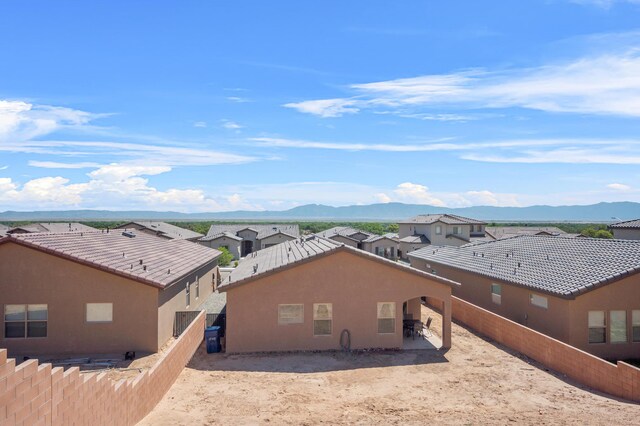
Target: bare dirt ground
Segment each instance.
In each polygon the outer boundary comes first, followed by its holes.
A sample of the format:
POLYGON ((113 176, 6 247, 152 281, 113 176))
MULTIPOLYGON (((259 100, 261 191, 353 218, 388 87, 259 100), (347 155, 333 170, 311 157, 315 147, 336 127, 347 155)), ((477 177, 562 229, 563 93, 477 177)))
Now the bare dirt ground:
POLYGON ((501 346, 497 346, 455 324, 453 328, 453 348, 444 353, 436 350, 395 352, 258 354, 246 355, 207 354, 202 346, 162 401, 140 424, 146 425, 259 424, 375 424, 598 424, 617 425, 640 424, 640 406, 588 390, 501 346))

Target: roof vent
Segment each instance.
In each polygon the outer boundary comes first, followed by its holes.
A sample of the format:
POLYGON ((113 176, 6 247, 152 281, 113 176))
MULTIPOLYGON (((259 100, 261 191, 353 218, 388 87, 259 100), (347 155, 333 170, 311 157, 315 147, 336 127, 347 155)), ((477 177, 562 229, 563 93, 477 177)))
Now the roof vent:
POLYGON ((258 264, 255 264, 253 267, 253 272, 254 274, 257 273, 258 269, 258 264))
POLYGON ((125 252, 123 252, 122 255, 123 258, 126 257, 125 252))
POLYGON ((147 265, 143 265, 143 271, 147 271, 147 265))
POLYGON ((170 268, 169 270, 168 268, 167 274, 170 274, 171 272, 170 268))
POLYGON ((140 259, 139 262, 140 265, 144 264, 143 263, 143 259, 140 259))
POLYGON ((136 236, 133 232, 124 230, 122 233, 122 237, 123 236, 130 238, 134 238, 136 236))
POLYGON ((521 262, 518 262, 518 268, 522 267, 521 266, 521 262))

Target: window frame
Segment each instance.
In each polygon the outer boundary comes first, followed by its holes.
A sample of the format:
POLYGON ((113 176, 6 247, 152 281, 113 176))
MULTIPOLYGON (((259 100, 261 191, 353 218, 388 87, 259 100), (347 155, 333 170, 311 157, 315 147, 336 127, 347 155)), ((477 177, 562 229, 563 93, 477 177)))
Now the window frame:
POLYGON ((631 343, 640 343, 640 310, 632 310, 631 313, 632 317, 631 326, 631 343), (636 327, 638 330, 638 338, 636 339, 636 335, 635 331, 636 327))
POLYGON ((4 333, 4 339, 44 339, 48 337, 48 304, 37 303, 27 304, 17 304, 5 304, 3 313, 4 333), (23 320, 7 320, 7 308, 11 306, 22 306, 24 315, 23 320), (7 323, 24 323, 23 336, 7 337, 7 323), (46 319, 29 319, 29 306, 45 306, 46 319), (29 336, 29 323, 45 323, 45 336, 29 336))
POLYGON ((625 344, 629 343, 628 328, 627 314, 626 310, 609 310, 609 343, 614 344, 625 344), (621 317, 624 323, 624 340, 614 340, 613 334, 614 332, 614 323, 613 314, 616 313, 620 313, 624 314, 621 317))
POLYGON ((435 234, 438 235, 442 235, 442 226, 440 225, 435 225, 435 234))
POLYGON ((607 315, 606 311, 602 310, 593 310, 587 312, 587 329, 588 333, 587 338, 588 344, 607 344, 607 315), (590 313, 600 313, 602 316, 602 325, 597 325, 592 326, 591 323, 590 313), (596 329, 601 330, 603 339, 603 341, 591 341, 591 329, 596 329))
POLYGON ((497 305, 501 305, 502 284, 498 283, 491 283, 490 288, 492 302, 497 305), (500 291, 497 293, 493 292, 495 287, 496 288, 500 291))
POLYGON ((89 303, 85 303, 85 322, 89 324, 112 323, 113 321, 113 303, 111 302, 87 302, 89 303), (109 320, 89 320, 89 305, 110 305, 111 309, 111 319, 109 320))
POLYGON ((377 330, 378 334, 383 334, 388 335, 396 333, 397 325, 396 316, 397 318, 396 311, 396 302, 377 302, 377 310, 376 314, 377 320, 377 330), (380 324, 380 320, 388 320, 393 319, 393 331, 381 331, 380 324), (391 305, 392 316, 380 317, 382 306, 388 304, 391 305))
POLYGON ((314 337, 325 337, 333 335, 333 308, 332 303, 313 303, 313 333, 314 337), (321 334, 316 333, 316 321, 329 321, 329 333, 321 334), (328 318, 319 318, 317 314, 317 308, 321 305, 328 306, 328 318))
POLYGON ((187 309, 189 307, 191 303, 190 296, 190 284, 191 283, 187 282, 185 287, 186 305, 187 309))
POLYGON ((547 296, 543 296, 535 293, 530 293, 529 302, 531 306, 533 306, 538 307, 538 308, 547 310, 548 308, 548 298, 547 296), (534 303, 534 298, 539 298, 540 300, 544 300, 544 306, 540 304, 534 303))
POLYGON ((196 289, 195 299, 198 300, 200 296, 199 279, 198 275, 197 277, 196 275, 195 282, 195 291, 196 289))

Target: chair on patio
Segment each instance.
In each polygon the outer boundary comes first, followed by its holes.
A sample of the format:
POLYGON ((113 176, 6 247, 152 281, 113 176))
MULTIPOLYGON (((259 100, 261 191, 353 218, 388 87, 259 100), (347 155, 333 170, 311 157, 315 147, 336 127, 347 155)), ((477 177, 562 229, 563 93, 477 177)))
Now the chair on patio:
POLYGON ((432 333, 430 329, 430 326, 432 322, 432 318, 430 316, 427 320, 427 321, 422 330, 423 334, 423 336, 432 336, 432 333))

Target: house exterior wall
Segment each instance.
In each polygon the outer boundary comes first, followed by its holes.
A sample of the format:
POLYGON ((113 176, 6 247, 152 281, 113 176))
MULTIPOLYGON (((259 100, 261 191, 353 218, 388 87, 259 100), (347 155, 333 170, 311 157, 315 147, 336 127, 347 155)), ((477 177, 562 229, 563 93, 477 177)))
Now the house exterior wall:
POLYGON ((357 248, 358 244, 358 242, 351 239, 343 236, 341 235, 336 235, 330 238, 333 240, 339 242, 351 247, 357 248))
POLYGON ((158 300, 158 310, 157 314, 158 326, 158 348, 162 347, 173 334, 173 329, 176 311, 185 311, 196 310, 214 291, 214 287, 219 271, 216 261, 203 267, 165 289, 159 291, 158 300), (189 282, 190 292, 190 305, 186 304, 186 286, 189 282), (196 281, 199 282, 199 297, 197 297, 196 285, 196 281))
POLYGON ((14 243, 0 244, 0 317, 2 324, 0 331, 0 347, 7 348, 11 356, 22 355, 40 355, 110 353, 122 353, 126 351, 155 352, 158 348, 158 290, 150 286, 14 243), (4 307, 8 304, 48 304, 47 338, 5 338, 4 307), (86 303, 113 303, 113 321, 109 323, 86 323, 86 303))
MULTIPOLYGON (((390 239, 384 238, 373 242, 369 242, 363 243, 363 248, 364 250, 373 254, 376 254, 376 249, 378 247, 379 253, 384 253, 385 250, 390 253, 390 250, 393 249, 393 256, 389 254, 388 258, 397 259, 398 255, 399 243, 390 239)), ((382 254, 378 255, 385 257, 382 254)))
POLYGON ((492 312, 597 356, 609 359, 619 359, 640 358, 640 343, 631 343, 631 309, 640 310, 640 276, 636 275, 579 296, 575 299, 571 300, 533 291, 526 288, 437 264, 420 259, 410 258, 412 267, 435 273, 440 276, 459 282, 461 285, 453 289, 453 295, 474 305, 492 312), (607 319, 607 343, 609 339, 609 310, 625 310, 627 314, 628 343, 624 344, 588 344, 588 312, 591 310, 605 311, 607 319), (547 309, 532 305, 530 301, 531 293, 546 297, 548 302, 547 309), (502 293, 500 305, 492 302, 491 283, 501 284, 502 293))
POLYGON ((227 247, 229 251, 233 256, 233 259, 239 259, 241 256, 241 241, 226 237, 221 237, 214 240, 206 241, 198 241, 199 244, 212 248, 217 249, 221 247, 227 247))
POLYGON ((401 258, 403 259, 407 259, 407 254, 411 252, 427 246, 428 244, 427 244, 400 242, 399 245, 399 249, 401 252, 401 258))
POLYGON ((260 245, 259 249, 263 249, 269 246, 281 243, 288 241, 294 240, 296 238, 280 233, 266 237, 260 240, 260 245))
POLYGON ((618 239, 635 240, 640 240, 640 229, 628 229, 614 228, 610 228, 613 232, 614 238, 618 239))
POLYGON ((402 328, 402 306, 405 301, 422 296, 431 296, 444 301, 445 309, 445 347, 450 346, 450 285, 416 275, 356 254, 340 251, 260 278, 247 284, 229 288, 227 294, 226 350, 231 353, 240 352, 309 350, 340 350, 340 334, 347 328, 351 334, 351 349, 373 348, 401 348, 403 343, 402 328), (313 303, 332 303, 332 334, 328 336, 313 336, 313 303), (396 302, 395 333, 378 334, 377 321, 377 302, 396 302), (278 325, 278 304, 304 304, 304 315, 303 324, 278 325))

